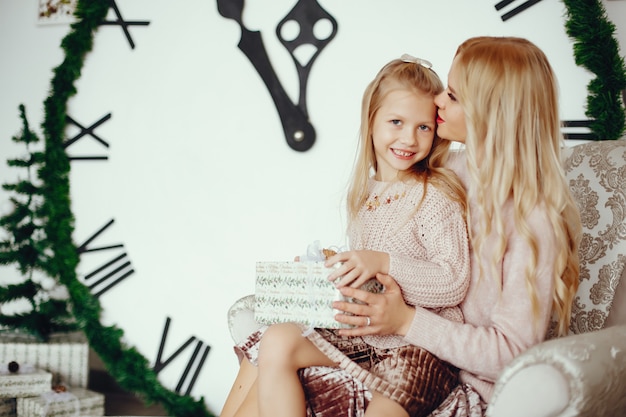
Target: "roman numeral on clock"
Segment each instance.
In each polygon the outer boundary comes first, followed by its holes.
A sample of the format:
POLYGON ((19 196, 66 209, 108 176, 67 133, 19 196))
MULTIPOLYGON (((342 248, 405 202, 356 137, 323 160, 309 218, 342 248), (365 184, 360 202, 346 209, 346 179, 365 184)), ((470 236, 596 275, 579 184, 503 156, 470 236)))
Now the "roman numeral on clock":
POLYGON ((194 336, 189 337, 174 353, 163 361, 163 353, 171 322, 171 318, 167 317, 165 323, 156 360, 153 369, 157 375, 185 350, 195 342, 195 346, 191 355, 176 387, 175 392, 180 394, 183 389, 183 385, 187 382, 187 386, 184 395, 189 395, 194 386, 198 376, 210 351, 211 347, 194 336), (193 374, 190 376, 190 371, 193 374))
POLYGON ((135 44, 132 38, 128 29, 129 26, 145 26, 149 25, 150 21, 128 21, 124 20, 116 3, 115 0, 110 0, 111 5, 110 6, 113 10, 117 18, 113 21, 105 21, 101 22, 101 25, 118 25, 122 28, 123 32, 131 47, 131 49, 135 49, 135 44))
MULTIPOLYGON (((107 149, 109 148, 109 144, 95 133, 95 129, 107 121, 111 118, 111 113, 104 116, 87 128, 83 126, 68 115, 66 117, 67 121, 80 129, 80 132, 72 138, 63 143, 63 148, 67 151, 70 146, 78 141, 82 138, 89 136, 94 139, 107 149)), ((86 156, 76 156, 68 155, 69 161, 80 160, 89 160, 93 161, 100 160, 107 160, 108 156, 104 155, 86 156)))
POLYGON ((76 250, 81 256, 86 253, 94 252, 109 251, 113 252, 112 258, 108 261, 92 270, 84 276, 85 283, 92 292, 93 295, 97 298, 108 291, 135 272, 128 257, 123 244, 117 244, 101 246, 90 246, 100 235, 113 225, 115 219, 112 219, 93 234, 82 244, 76 250))
MULTIPOLYGON (((509 19, 526 10, 543 0, 526 0, 509 11, 508 11, 501 15, 502 21, 506 21, 509 19)), ((495 4, 495 8, 498 12, 517 1, 515 0, 502 0, 495 4)))
POLYGON ((597 135, 591 131, 590 127, 593 120, 562 120, 561 123, 561 131, 563 135, 564 139, 573 140, 598 140, 597 135))

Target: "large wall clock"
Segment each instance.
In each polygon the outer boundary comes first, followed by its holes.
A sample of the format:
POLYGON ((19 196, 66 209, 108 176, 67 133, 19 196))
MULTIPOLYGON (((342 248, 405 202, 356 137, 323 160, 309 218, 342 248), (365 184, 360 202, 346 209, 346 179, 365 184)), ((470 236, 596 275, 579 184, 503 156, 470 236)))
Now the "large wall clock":
MULTIPOLYGON (((283 127, 269 92, 250 61, 237 46, 242 34, 240 24, 219 14, 216 0, 191 0, 182 5, 176 2, 147 0, 115 0, 123 20, 150 24, 127 26, 111 24, 100 27, 78 83, 78 94, 70 100, 67 151, 72 161, 71 181, 73 210, 76 217, 75 239, 81 250, 80 279, 92 288, 104 307, 104 320, 124 328, 125 338, 156 366, 164 386, 205 399, 211 410, 218 413, 238 369, 226 323, 226 311, 237 298, 254 292, 254 263, 259 260, 287 260, 302 253, 314 239, 326 244, 344 244, 343 197, 355 155, 362 90, 384 63, 406 52, 430 60, 444 81, 457 45, 467 37, 484 34, 525 36, 540 46, 549 56, 561 83, 562 120, 584 120, 585 87, 592 76, 574 64, 571 43, 564 30, 564 5, 557 1, 442 0, 424 3, 405 0, 318 2, 339 23, 336 35, 319 56, 308 78, 307 113, 316 130, 315 147, 299 153, 285 143, 283 127)), ((283 0, 269 2, 245 1, 242 19, 249 30, 258 30, 276 73, 293 103, 298 101, 298 76, 291 57, 274 32, 296 2, 283 0)), ((117 19, 112 9, 108 21, 117 19)))

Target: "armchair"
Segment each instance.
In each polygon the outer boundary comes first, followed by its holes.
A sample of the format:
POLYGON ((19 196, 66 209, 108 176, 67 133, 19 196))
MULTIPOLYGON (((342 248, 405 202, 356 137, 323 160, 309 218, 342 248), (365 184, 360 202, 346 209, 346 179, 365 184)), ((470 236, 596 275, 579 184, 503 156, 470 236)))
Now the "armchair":
MULTIPOLYGON (((580 210, 583 224, 583 238, 580 250, 580 284, 572 310, 572 320, 569 336, 554 339, 549 333, 548 340, 522 353, 505 368, 497 380, 494 393, 486 413, 490 417, 562 417, 577 416, 612 417, 626 415, 626 161, 626 140, 585 143, 564 149, 564 167, 567 180, 580 210)), ((228 312, 228 321, 231 334, 236 344, 260 326, 254 320, 254 296, 247 296, 235 302, 228 312)), ((342 378, 331 375, 327 378, 342 378)))

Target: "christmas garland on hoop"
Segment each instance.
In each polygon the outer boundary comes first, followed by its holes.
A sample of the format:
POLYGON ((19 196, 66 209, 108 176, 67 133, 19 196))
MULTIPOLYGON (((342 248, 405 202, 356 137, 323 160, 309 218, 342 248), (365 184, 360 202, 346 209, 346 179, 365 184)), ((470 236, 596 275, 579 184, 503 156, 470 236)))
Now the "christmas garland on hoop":
POLYGON ((53 71, 54 75, 51 82, 51 92, 44 104, 45 117, 42 126, 45 143, 43 163, 38 173, 42 182, 41 193, 43 197, 41 212, 45 218, 44 231, 54 255, 48 258, 47 272, 67 288, 72 308, 72 312, 79 327, 85 334, 91 347, 99 356, 110 374, 125 391, 137 394, 147 403, 161 403, 170 415, 180 417, 212 417, 202 399, 198 400, 171 391, 162 386, 147 359, 134 348, 126 346, 122 341, 123 331, 115 326, 105 326, 101 324, 101 305, 85 285, 78 281, 76 272, 79 259, 76 246, 73 241, 74 217, 71 211, 69 178, 70 162, 63 145, 66 122, 67 101, 76 93, 75 83, 80 76, 86 54, 92 49, 94 32, 105 19, 110 6, 109 0, 79 0, 75 14, 78 20, 71 25, 70 33, 62 40, 61 46, 65 53, 64 61, 53 71))
MULTIPOLYGON (((74 317, 79 327, 85 334, 91 347, 100 357, 108 371, 124 390, 140 395, 147 403, 159 402, 174 417, 212 417, 202 399, 197 401, 188 396, 182 396, 163 387, 146 359, 134 348, 126 346, 122 341, 123 331, 115 326, 103 326, 100 321, 102 308, 99 302, 77 278, 76 270, 79 260, 76 247, 73 242, 74 220, 70 205, 69 180, 70 164, 63 145, 68 99, 76 93, 74 84, 79 78, 86 54, 92 50, 94 32, 106 17, 110 4, 108 0, 79 0, 76 12, 77 21, 71 25, 71 31, 62 41, 61 46, 65 53, 64 61, 54 71, 50 94, 44 104, 46 116, 42 125, 45 142, 42 165, 38 175, 42 183, 41 192, 43 199, 41 214, 45 220, 46 248, 53 248, 54 256, 46 257, 45 272, 67 287, 74 317)), ((564 0, 567 10, 566 31, 575 40, 574 53, 577 64, 586 68, 598 76, 588 86, 587 116, 594 120, 591 129, 600 139, 618 139, 624 131, 624 107, 619 95, 626 87, 626 70, 623 59, 619 56, 617 43, 613 35, 615 28, 608 20, 600 0, 564 0)), ((25 133, 29 132, 25 119, 25 133)))
POLYGON ((590 129, 598 139, 612 140, 620 138, 624 132, 626 115, 622 98, 623 92, 626 88, 626 68, 623 57, 619 56, 619 46, 614 36, 616 26, 608 20, 605 10, 601 1, 579 0, 563 0, 567 10, 567 18, 565 26, 567 33, 574 41, 574 55, 576 64, 585 68, 594 73, 597 77, 589 81, 586 114, 591 120, 590 129))

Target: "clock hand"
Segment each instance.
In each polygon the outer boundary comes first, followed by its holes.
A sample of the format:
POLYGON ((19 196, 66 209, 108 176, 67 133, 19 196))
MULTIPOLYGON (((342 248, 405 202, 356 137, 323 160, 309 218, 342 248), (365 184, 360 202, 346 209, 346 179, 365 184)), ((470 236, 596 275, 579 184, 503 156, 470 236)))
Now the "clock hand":
MULTIPOLYGON (((506 13, 501 16, 502 21, 506 21, 511 18, 538 3, 543 0, 528 0, 506 13)), ((500 11, 500 10, 516 1, 514 0, 503 0, 498 2, 495 6, 496 10, 500 11)))
POLYGON ((238 23, 241 29, 241 38, 238 45, 239 49, 244 53, 253 65, 263 80, 274 102, 280 117, 285 137, 289 146, 296 151, 306 151, 311 148, 315 141, 316 133, 305 112, 291 101, 275 73, 264 46, 260 32, 256 31, 251 31, 243 24, 242 15, 245 0, 217 0, 218 11, 223 17, 234 20, 238 23))
POLYGON ((336 34, 338 25, 335 19, 327 12, 322 8, 316 0, 299 0, 293 8, 283 19, 278 25, 276 31, 278 37, 281 42, 290 53, 297 69, 300 85, 300 95, 298 105, 304 112, 308 116, 306 97, 308 79, 310 71, 314 61, 329 42, 333 39, 336 34), (295 56, 294 51, 301 46, 307 44, 312 45, 316 51, 304 65, 295 56), (298 23, 299 29, 298 35, 293 39, 288 40, 283 35, 282 28, 286 23, 294 21, 298 23), (313 28, 321 21, 329 21, 332 27, 332 31, 324 38, 317 38, 313 28))

